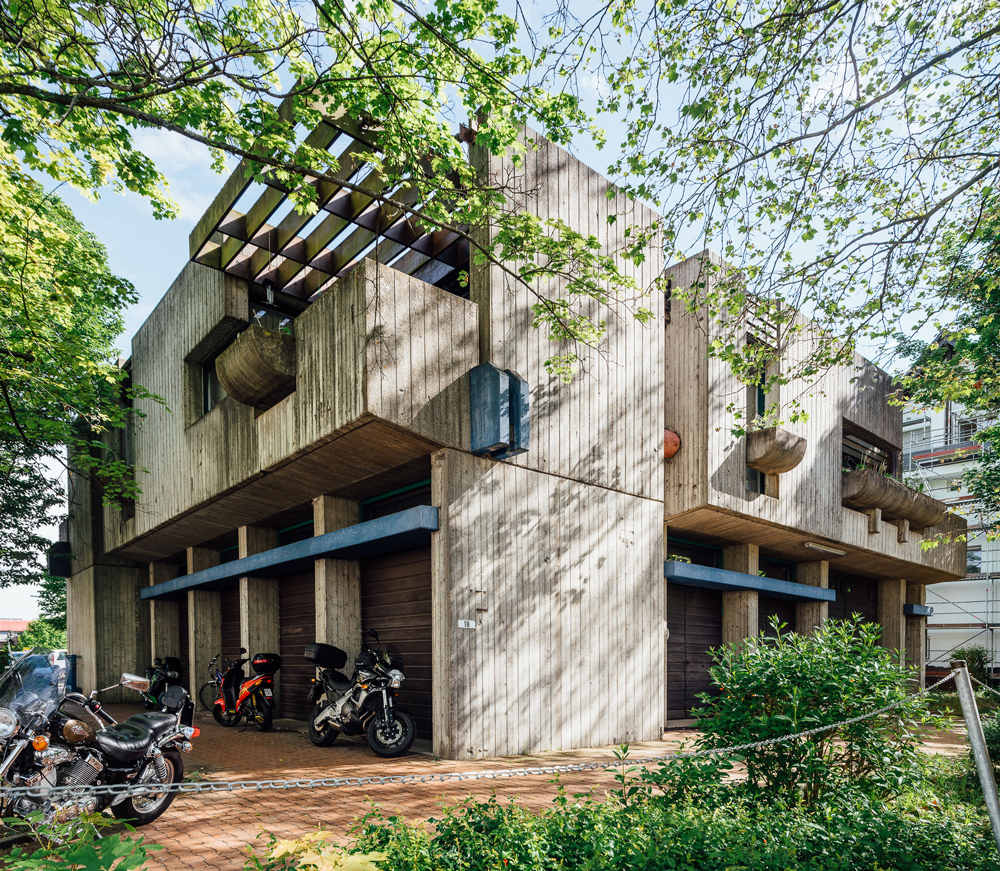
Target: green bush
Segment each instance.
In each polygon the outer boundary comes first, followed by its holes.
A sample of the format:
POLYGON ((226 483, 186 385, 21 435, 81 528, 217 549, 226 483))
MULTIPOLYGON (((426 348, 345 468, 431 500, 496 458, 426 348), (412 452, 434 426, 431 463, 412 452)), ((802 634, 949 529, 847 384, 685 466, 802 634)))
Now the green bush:
MULTIPOLYGON (((963 715, 957 692, 934 692, 929 695, 929 705, 932 711, 943 715, 961 719, 963 715)), ((977 707, 982 716, 1000 711, 1000 698, 982 687, 974 687, 977 707)))
POLYGON ((878 716, 777 745, 742 753, 751 788, 792 801, 813 802, 849 783, 874 795, 891 794, 911 775, 917 748, 914 726, 934 721, 925 697, 911 693, 911 673, 899 666, 890 652, 879 645, 879 626, 854 620, 830 620, 813 636, 783 633, 723 647, 714 653, 716 663, 709 671, 719 693, 703 695, 704 707, 697 710, 701 734, 696 745, 704 750, 754 742, 835 724, 895 704, 893 709, 878 716))
POLYGON ((987 679, 987 672, 990 660, 990 655, 986 648, 981 645, 968 645, 962 647, 958 647, 951 651, 950 656, 951 660, 965 660, 969 672, 973 677, 985 683, 987 679))
POLYGON ((378 865, 386 871, 473 871, 504 869, 618 871, 628 869, 691 871, 855 871, 859 869, 931 869, 938 871, 983 871, 996 868, 987 818, 961 807, 949 810, 916 800, 897 808, 850 791, 823 808, 760 803, 757 797, 734 787, 728 800, 713 808, 654 797, 625 805, 613 799, 603 803, 589 796, 572 801, 562 793, 552 807, 535 815, 521 807, 492 798, 484 802, 471 801, 445 813, 432 830, 373 812, 354 828, 352 851, 386 856, 378 865))

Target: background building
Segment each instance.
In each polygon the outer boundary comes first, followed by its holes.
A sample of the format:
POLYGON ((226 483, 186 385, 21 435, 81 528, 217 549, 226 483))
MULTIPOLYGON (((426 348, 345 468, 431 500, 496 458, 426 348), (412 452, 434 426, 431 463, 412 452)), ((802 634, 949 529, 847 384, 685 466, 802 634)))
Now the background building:
POLYGON ((928 591, 928 603, 934 606, 934 615, 928 619, 927 666, 935 670, 946 670, 952 649, 970 644, 981 645, 988 650, 993 668, 1000 665, 996 631, 1000 626, 1000 598, 997 585, 1000 581, 1000 542, 988 540, 983 532, 974 499, 961 482, 964 472, 979 461, 981 450, 975 433, 993 421, 975 413, 968 413, 959 403, 949 402, 941 409, 905 409, 903 423, 904 453, 904 475, 911 484, 960 511, 968 520, 970 534, 967 544, 967 574, 963 580, 937 585, 928 591))

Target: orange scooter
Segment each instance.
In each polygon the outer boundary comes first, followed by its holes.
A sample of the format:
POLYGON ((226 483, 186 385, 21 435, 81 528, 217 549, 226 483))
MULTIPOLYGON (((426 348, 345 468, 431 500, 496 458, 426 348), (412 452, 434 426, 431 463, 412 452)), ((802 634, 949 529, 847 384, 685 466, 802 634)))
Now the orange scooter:
MULTIPOLYGON (((269 730, 272 724, 274 702, 274 675, 281 667, 281 656, 269 653, 258 653, 251 657, 238 659, 231 664, 222 679, 221 692, 213 707, 213 717, 220 725, 228 727, 238 725, 245 717, 247 726, 251 723, 261 732, 269 730), (242 666, 249 662, 254 672, 254 676, 246 679, 242 666)), ((247 653, 245 648, 240 648, 240 655, 247 653)))

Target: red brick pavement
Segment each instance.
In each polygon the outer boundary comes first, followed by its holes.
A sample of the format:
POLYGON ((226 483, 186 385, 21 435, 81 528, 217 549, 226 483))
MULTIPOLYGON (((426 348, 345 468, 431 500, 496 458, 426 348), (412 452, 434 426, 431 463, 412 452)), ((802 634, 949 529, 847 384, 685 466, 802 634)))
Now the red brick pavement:
MULTIPOLYGON (((516 799, 522 805, 535 810, 550 804, 558 788, 547 775, 511 779, 420 783, 180 795, 159 821, 140 830, 150 843, 160 844, 165 849, 151 854, 148 869, 237 871, 244 867, 247 848, 265 829, 283 838, 300 836, 319 825, 345 837, 353 821, 377 804, 387 814, 398 814, 414 822, 437 816, 442 804, 456 804, 469 797, 488 797, 491 793, 516 799)), ((186 773, 211 780, 249 780, 437 774, 456 771, 491 770, 613 760, 612 747, 467 762, 437 760, 427 754, 413 753, 399 759, 379 759, 358 739, 340 739, 330 748, 315 748, 301 729, 304 724, 278 720, 270 733, 219 727, 208 715, 199 715, 196 723, 202 730, 192 752, 185 756, 186 773)), ((601 770, 560 775, 560 783, 572 794, 594 788, 600 795, 613 786, 610 774, 601 770)), ((693 729, 667 732, 663 741, 632 745, 634 759, 665 754, 694 737, 693 729)), ((946 732, 925 736, 926 750, 950 755, 965 752, 964 735, 946 732)), ((132 712, 121 707, 113 712, 120 718, 132 712)))
MULTIPOLYGON (((398 814, 416 822, 438 815, 441 804, 456 804, 471 796, 486 797, 492 794, 514 798, 529 809, 549 805, 558 788, 547 775, 510 779, 355 786, 348 787, 179 795, 162 818, 138 831, 149 841, 165 848, 149 855, 148 869, 213 869, 231 871, 244 868, 247 847, 266 829, 285 839, 300 835, 319 825, 345 837, 353 821, 368 811, 373 801, 388 814, 398 814)), ((611 747, 467 762, 437 760, 425 753, 412 753, 398 759, 379 759, 360 740, 340 739, 330 748, 314 748, 299 724, 279 720, 269 733, 219 727, 209 716, 199 715, 195 723, 202 729, 191 753, 184 755, 186 773, 212 780, 251 780, 436 774, 455 771, 491 770, 614 760, 611 747)), ((601 794, 614 785, 609 774, 601 770, 561 775, 560 781, 571 794, 594 788, 601 794)), ((667 733, 665 741, 632 745, 633 756, 652 756, 667 752, 694 735, 687 730, 667 733)), ((116 717, 122 718, 133 711, 109 706, 116 717)))

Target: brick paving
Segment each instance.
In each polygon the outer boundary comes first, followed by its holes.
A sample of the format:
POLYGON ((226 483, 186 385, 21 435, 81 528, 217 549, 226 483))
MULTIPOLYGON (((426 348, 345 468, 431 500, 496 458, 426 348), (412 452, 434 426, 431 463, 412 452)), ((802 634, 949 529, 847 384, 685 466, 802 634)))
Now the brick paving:
MULTIPOLYGON (((425 821, 439 813, 441 805, 454 805, 469 797, 503 796, 535 810, 550 804, 558 788, 547 775, 511 779, 357 786, 328 788, 180 795, 160 820, 139 830, 150 841, 164 848, 150 855, 146 868, 170 871, 205 868, 226 871, 243 870, 248 846, 266 829, 282 838, 297 837, 320 825, 345 838, 353 822, 376 804, 388 815, 396 813, 411 821, 425 821)), ((374 756, 362 740, 340 739, 330 748, 316 748, 310 742, 303 723, 278 720, 270 733, 219 727, 209 715, 199 714, 195 723, 202 729, 193 751, 185 756, 186 774, 211 780, 241 780, 436 774, 455 771, 490 770, 614 760, 612 747, 467 762, 441 761, 422 751, 387 760, 374 756)), ((561 775, 560 782, 570 794, 592 789, 601 795, 614 785, 608 772, 596 770, 561 775)), ((694 738, 693 729, 667 731, 663 741, 632 745, 630 759, 660 755, 694 738)), ((926 750, 949 755, 965 752, 964 736, 954 731, 926 735, 926 750)), ((120 719, 134 710, 108 707, 120 719)), ((418 742, 416 750, 430 751, 427 742, 418 742)))
MULTIPOLYGON (((283 838, 300 836, 319 826, 346 837, 352 823, 376 804, 388 815, 398 814, 412 821, 425 821, 439 813, 440 806, 456 804, 469 797, 499 796, 513 798, 525 807, 537 809, 549 804, 559 788, 548 775, 540 775, 514 779, 420 783, 179 795, 161 819, 138 830, 148 841, 164 848, 150 855, 146 868, 176 871, 207 868, 228 871, 244 868, 248 847, 265 829, 283 838)), ((491 770, 614 760, 612 747, 466 762, 433 759, 428 742, 417 742, 416 751, 396 759, 377 758, 362 739, 340 739, 328 749, 313 746, 301 722, 278 720, 269 733, 219 727, 209 715, 198 714, 195 723, 202 730, 191 752, 184 757, 186 775, 209 780, 249 780, 437 774, 456 771, 491 770)), ((600 795, 614 786, 610 775, 601 770, 561 775, 560 781, 570 794, 594 788, 600 795)), ((667 732, 664 741, 632 745, 630 758, 655 756, 676 748, 694 735, 692 729, 667 732)), ((107 706, 119 720, 138 710, 121 706, 107 706)))

